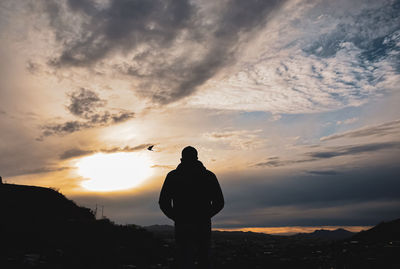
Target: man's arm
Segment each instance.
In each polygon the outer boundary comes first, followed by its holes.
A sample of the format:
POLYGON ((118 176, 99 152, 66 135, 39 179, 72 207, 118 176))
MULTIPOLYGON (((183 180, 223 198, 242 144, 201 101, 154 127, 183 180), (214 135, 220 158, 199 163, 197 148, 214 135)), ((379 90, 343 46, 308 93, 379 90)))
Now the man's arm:
POLYGON ((169 173, 166 178, 162 187, 160 194, 159 200, 159 204, 160 208, 165 215, 169 218, 173 220, 174 220, 174 210, 172 206, 172 202, 171 183, 171 178, 170 173, 169 173))
POLYGON ((212 190, 211 209, 211 217, 215 216, 217 214, 221 211, 224 206, 224 199, 222 191, 218 181, 215 175, 216 174, 211 173, 212 175, 213 186, 212 190))

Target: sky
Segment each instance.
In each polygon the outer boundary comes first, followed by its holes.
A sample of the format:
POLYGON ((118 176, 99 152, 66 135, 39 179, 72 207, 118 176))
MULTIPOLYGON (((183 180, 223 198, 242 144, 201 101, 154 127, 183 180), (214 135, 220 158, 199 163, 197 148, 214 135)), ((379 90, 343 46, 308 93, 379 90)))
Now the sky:
POLYGON ((367 226, 400 217, 400 1, 288 0, 241 0, 1 0, 0 6, 0 174, 5 182, 55 188, 80 205, 92 208, 104 206, 104 215, 118 223, 132 223, 140 225, 171 224, 158 208, 158 196, 166 174, 179 164, 181 150, 188 144, 197 148, 200 161, 218 177, 227 205, 213 220, 214 227, 224 228, 302 226, 367 226), (152 144, 153 151, 146 150, 152 144))

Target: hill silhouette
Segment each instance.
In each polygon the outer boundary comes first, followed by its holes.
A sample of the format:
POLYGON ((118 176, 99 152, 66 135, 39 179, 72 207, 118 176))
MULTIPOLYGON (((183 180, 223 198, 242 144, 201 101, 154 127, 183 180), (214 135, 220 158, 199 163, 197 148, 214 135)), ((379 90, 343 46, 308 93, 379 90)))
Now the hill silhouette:
POLYGON ((107 219, 96 220, 90 209, 78 206, 73 202, 55 190, 41 187, 3 184, 0 187, 0 208, 1 212, 0 229, 0 268, 96 268, 167 268, 168 258, 172 255, 163 242, 155 238, 153 234, 135 225, 116 225, 107 219))
POLYGON ((293 236, 302 239, 310 239, 331 240, 341 240, 346 239, 352 237, 355 233, 346 230, 341 228, 332 231, 323 229, 317 230, 313 231, 315 232, 309 233, 299 233, 293 236))
POLYGON ((79 221, 92 221, 95 219, 93 214, 90 209, 78 206, 72 201, 68 199, 63 195, 54 189, 41 187, 9 184, 2 184, 0 188, 0 202, 1 210, 3 217, 9 219, 2 224, 22 225, 25 226, 27 222, 31 225, 35 225, 37 223, 41 225, 48 224, 54 224, 54 222, 79 221))
POLYGON ((400 219, 396 219, 396 220, 386 222, 382 222, 377 225, 374 227, 366 231, 362 231, 359 233, 353 236, 353 240, 356 240, 370 242, 380 242, 384 241, 393 242, 397 241, 400 242, 400 219))

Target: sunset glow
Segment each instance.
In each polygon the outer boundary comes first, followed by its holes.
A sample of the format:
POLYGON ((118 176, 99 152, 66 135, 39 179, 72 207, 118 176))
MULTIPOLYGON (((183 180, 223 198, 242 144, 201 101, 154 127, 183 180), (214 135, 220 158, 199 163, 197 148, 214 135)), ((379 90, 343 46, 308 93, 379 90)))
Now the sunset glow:
POLYGON ((101 153, 82 158, 76 165, 78 169, 78 174, 88 180, 81 182, 81 186, 88 190, 95 191, 112 191, 128 189, 135 187, 142 183, 150 176, 152 171, 150 159, 145 155, 134 153, 129 153, 122 152, 118 153, 108 154, 101 153))
POLYGON ((225 231, 236 231, 247 232, 262 233, 274 235, 291 235, 299 233, 311 233, 317 230, 322 230, 333 231, 341 228, 351 232, 355 233, 372 228, 371 226, 315 226, 311 227, 293 226, 287 227, 256 227, 234 228, 217 228, 214 230, 225 231))

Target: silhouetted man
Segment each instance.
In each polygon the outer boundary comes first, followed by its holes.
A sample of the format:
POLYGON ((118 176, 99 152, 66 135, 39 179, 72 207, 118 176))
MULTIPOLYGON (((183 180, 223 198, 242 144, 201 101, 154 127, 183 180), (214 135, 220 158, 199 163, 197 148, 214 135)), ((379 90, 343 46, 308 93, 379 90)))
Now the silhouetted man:
POLYGON ((175 222, 175 236, 178 252, 178 261, 180 268, 194 268, 195 260, 198 255, 199 268, 210 268, 211 221, 211 218, 219 212, 224 207, 224 200, 222 192, 216 176, 210 171, 206 169, 200 161, 198 161, 197 152, 195 148, 189 146, 183 149, 182 154, 181 162, 176 169, 168 173, 161 191, 159 201, 160 207, 166 216, 175 222))

